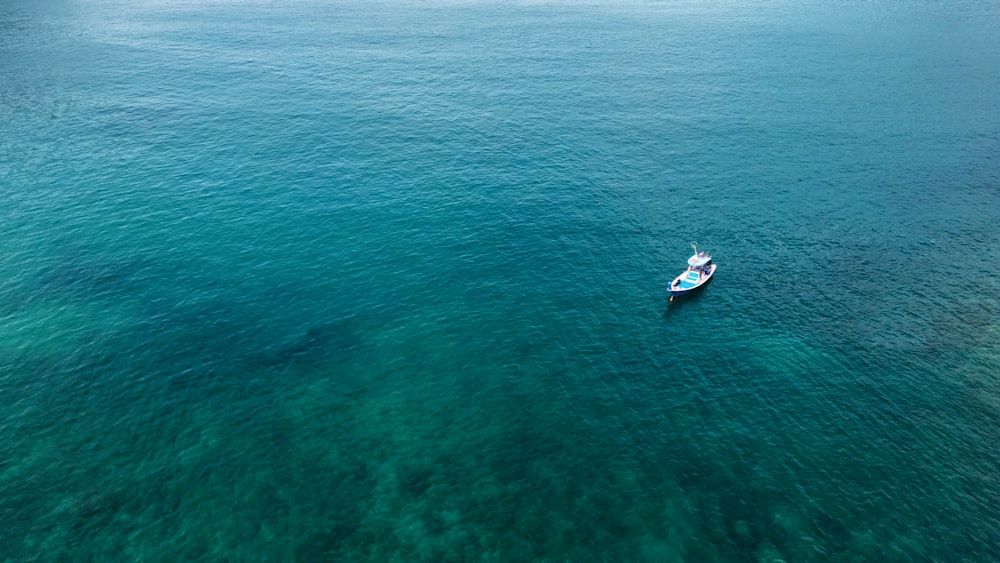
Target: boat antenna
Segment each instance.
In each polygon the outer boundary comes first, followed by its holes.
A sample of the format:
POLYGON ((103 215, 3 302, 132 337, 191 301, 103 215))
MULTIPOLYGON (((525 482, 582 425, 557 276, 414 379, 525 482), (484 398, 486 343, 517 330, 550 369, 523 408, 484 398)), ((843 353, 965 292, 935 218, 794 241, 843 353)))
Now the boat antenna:
POLYGON ((694 250, 695 254, 697 254, 697 242, 695 241, 690 243, 691 246, 694 250))

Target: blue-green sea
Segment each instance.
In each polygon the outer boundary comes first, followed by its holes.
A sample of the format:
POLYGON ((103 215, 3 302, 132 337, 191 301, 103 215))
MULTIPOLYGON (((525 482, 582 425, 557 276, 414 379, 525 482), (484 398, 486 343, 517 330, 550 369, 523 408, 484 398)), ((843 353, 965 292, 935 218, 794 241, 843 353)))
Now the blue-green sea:
POLYGON ((1000 557, 1000 3, 990 0, 621 0, 375 0, 3 0, 0 4, 0 561, 305 561, 994 562, 1000 557), (719 272, 700 293, 668 303, 667 284, 684 269, 693 241, 713 255, 719 272))

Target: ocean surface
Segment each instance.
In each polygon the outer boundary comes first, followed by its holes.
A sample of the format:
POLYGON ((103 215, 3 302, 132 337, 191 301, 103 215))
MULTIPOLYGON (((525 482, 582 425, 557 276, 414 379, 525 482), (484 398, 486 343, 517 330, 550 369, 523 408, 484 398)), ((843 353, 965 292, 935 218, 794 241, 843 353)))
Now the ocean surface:
POLYGON ((0 3, 0 561, 785 561, 997 561, 1000 538, 1000 2, 979 0, 626 1, 6 0, 0 3), (668 303, 667 283, 684 269, 693 241, 714 255, 719 271, 702 293, 668 303))

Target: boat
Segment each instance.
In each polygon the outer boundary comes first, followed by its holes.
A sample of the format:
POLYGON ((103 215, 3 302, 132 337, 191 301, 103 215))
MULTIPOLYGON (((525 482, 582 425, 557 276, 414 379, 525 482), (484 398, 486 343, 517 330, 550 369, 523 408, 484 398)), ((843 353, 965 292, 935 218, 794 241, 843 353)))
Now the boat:
POLYGON ((698 252, 697 243, 691 243, 695 253, 687 260, 688 268, 671 282, 669 289, 671 295, 670 302, 676 297, 690 293, 702 287, 712 279, 717 267, 712 261, 712 257, 705 251, 698 252))

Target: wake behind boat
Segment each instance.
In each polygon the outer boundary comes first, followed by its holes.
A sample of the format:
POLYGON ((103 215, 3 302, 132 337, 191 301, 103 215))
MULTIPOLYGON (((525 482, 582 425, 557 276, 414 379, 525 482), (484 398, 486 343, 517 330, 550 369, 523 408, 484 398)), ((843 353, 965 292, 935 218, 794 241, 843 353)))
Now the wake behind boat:
POLYGON ((694 255, 687 260, 688 269, 680 275, 674 279, 669 288, 671 295, 670 301, 673 301, 674 297, 680 296, 694 291, 708 283, 716 271, 717 265, 712 263, 712 258, 706 251, 698 252, 696 244, 691 244, 695 251, 694 255))

